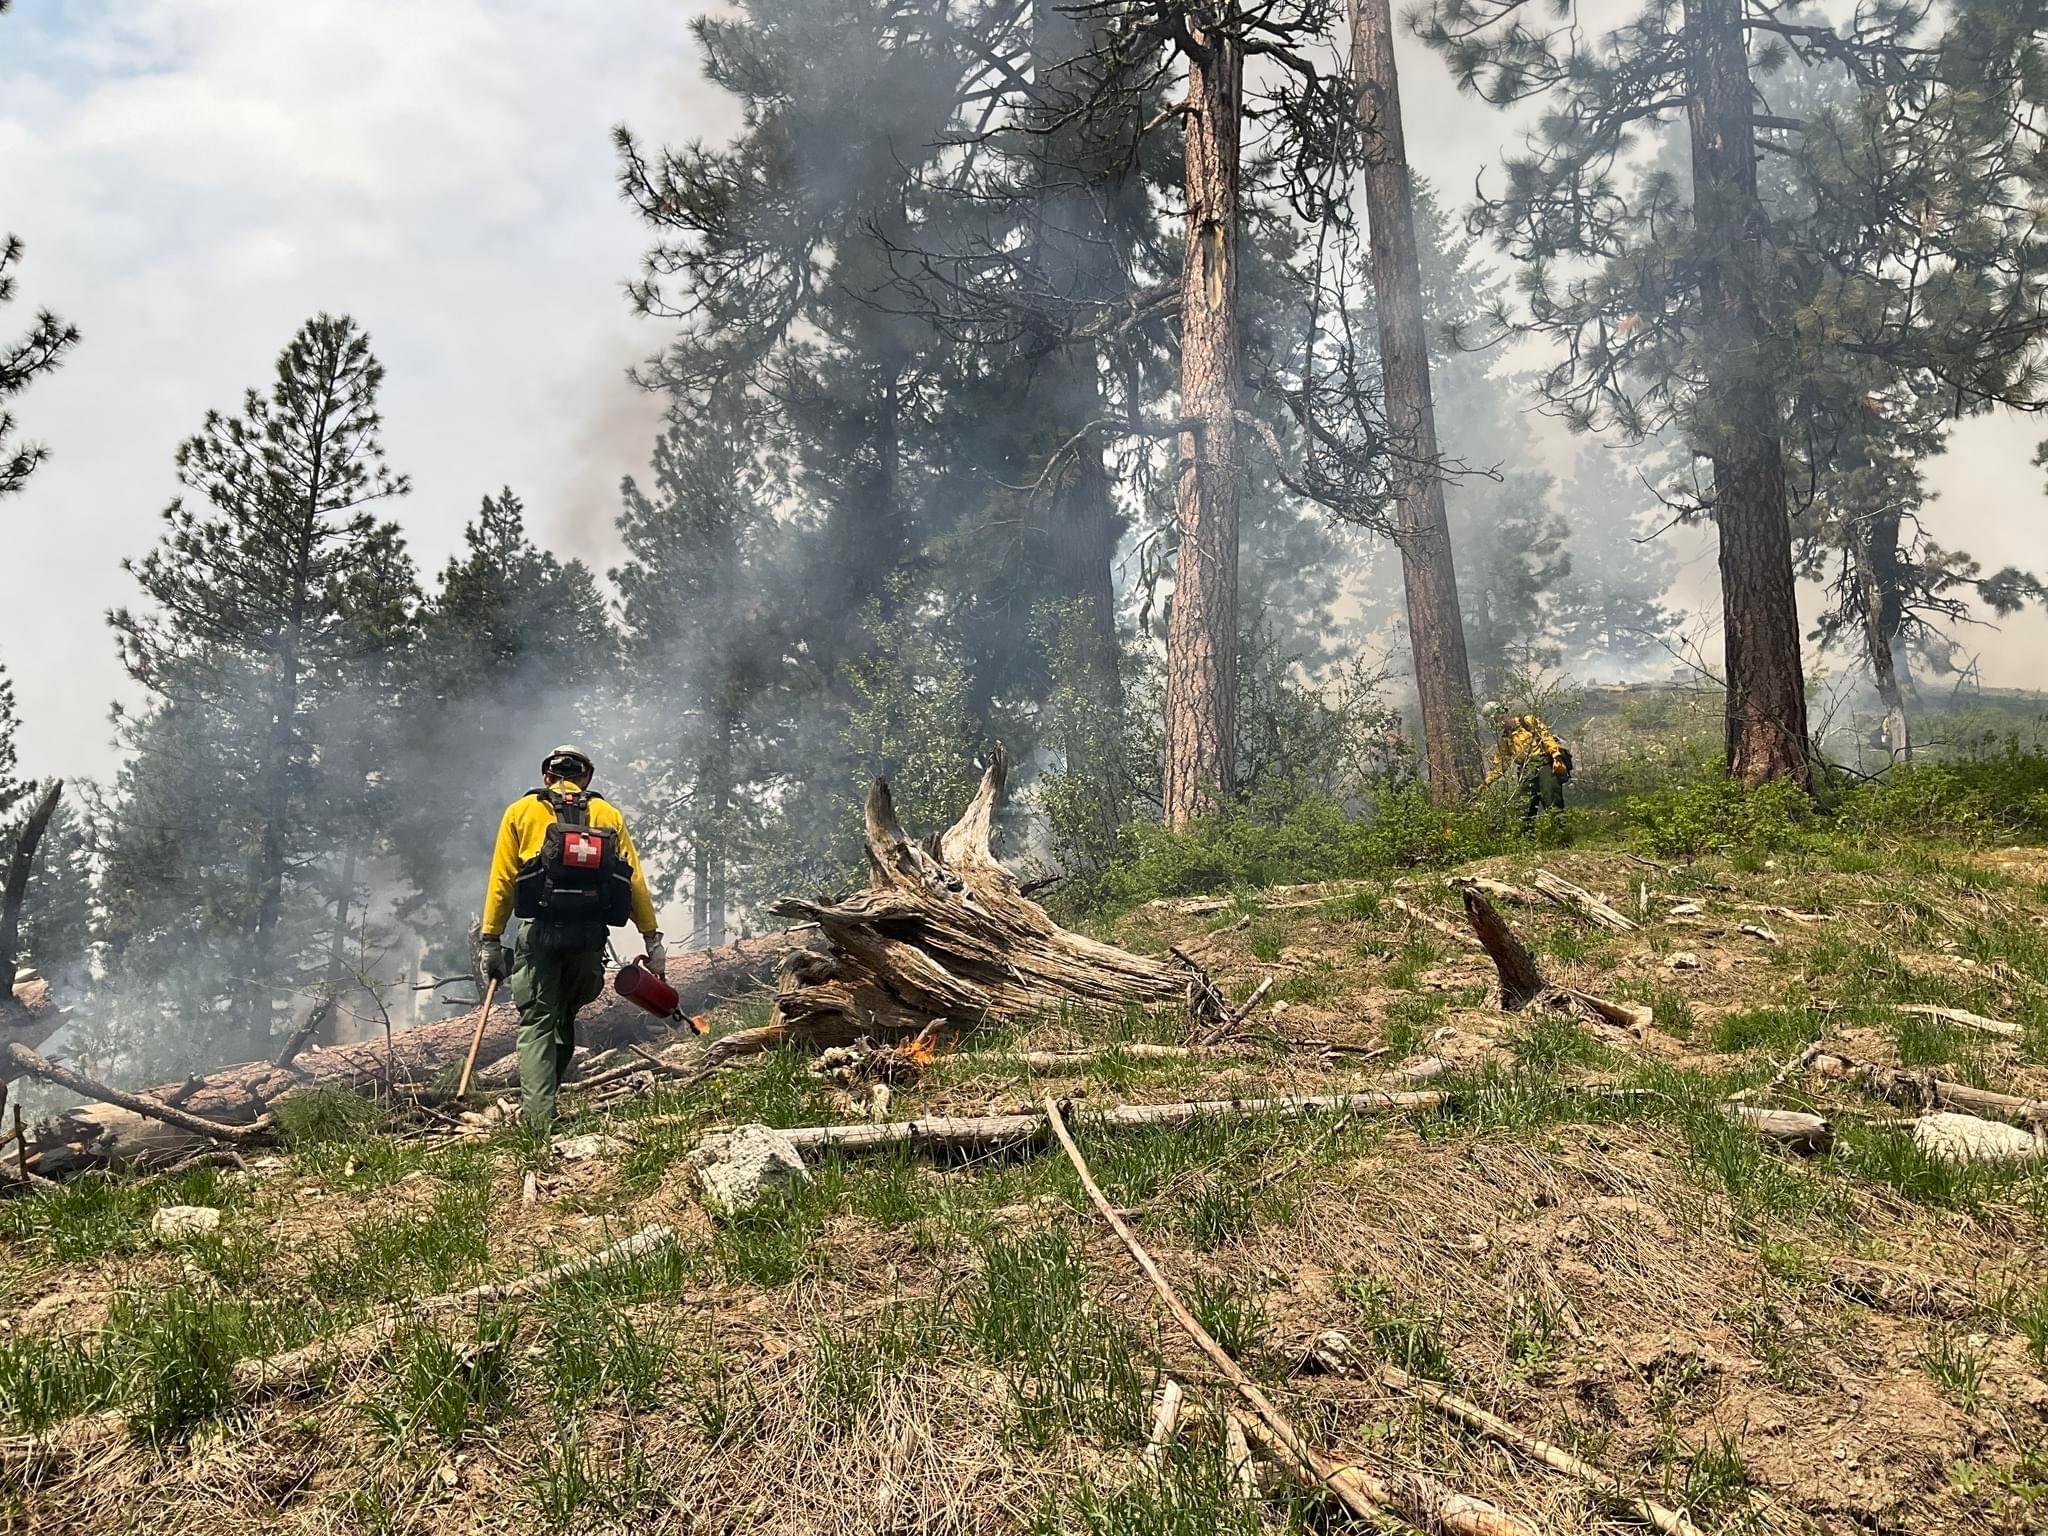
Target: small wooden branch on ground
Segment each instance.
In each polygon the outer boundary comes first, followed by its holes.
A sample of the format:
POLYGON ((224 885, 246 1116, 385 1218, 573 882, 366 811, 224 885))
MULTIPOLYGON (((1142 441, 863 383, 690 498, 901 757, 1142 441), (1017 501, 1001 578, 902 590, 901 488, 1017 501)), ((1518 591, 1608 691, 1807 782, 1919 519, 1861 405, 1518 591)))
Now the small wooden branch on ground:
POLYGON ((1925 1004, 1897 1004, 1897 1011, 2004 1038, 2017 1038, 2025 1034, 2022 1026, 2008 1021, 1990 1018, 1964 1009, 1925 1004))
POLYGON ((621 1241, 514 1280, 482 1284, 460 1292, 442 1294, 405 1303, 359 1327, 275 1356, 242 1359, 233 1366, 234 1385, 245 1392, 280 1391, 301 1384, 338 1362, 365 1354, 396 1334, 406 1322, 434 1313, 528 1297, 565 1280, 653 1253, 675 1241, 673 1229, 654 1223, 621 1241))
POLYGON ((1474 942, 1473 935, 1427 912, 1399 897, 1393 897, 1389 903, 1413 920, 1436 931, 1461 947, 1471 947, 1474 942))
POLYGON ((1696 1527, 1681 1513, 1649 1498, 1630 1495, 1622 1490, 1618 1480, 1561 1447, 1527 1433, 1506 1420, 1432 1382, 1420 1380, 1392 1365, 1369 1366, 1359 1360, 1347 1335, 1326 1333, 1319 1338, 1310 1360, 1321 1368, 1351 1374, 1371 1369, 1386 1386, 1424 1402, 1460 1424, 1513 1449, 1546 1467, 1582 1482, 1670 1536, 1700 1536, 1696 1527))
MULTIPOLYGON (((654 1252, 675 1241, 672 1229, 656 1223, 622 1241, 513 1281, 497 1282, 404 1303, 351 1330, 275 1356, 244 1358, 233 1363, 229 1377, 237 1391, 247 1394, 297 1389, 338 1363, 367 1354, 394 1336, 404 1324, 439 1312, 525 1297, 570 1278, 654 1252)), ((0 1467, 19 1469, 58 1458, 77 1458, 117 1444, 129 1436, 128 1416, 117 1411, 75 1417, 31 1434, 0 1437, 0 1467)))
POLYGON ((149 1095, 116 1090, 61 1065, 16 1041, 6 1047, 5 1057, 16 1071, 41 1078, 78 1094, 213 1140, 244 1144, 268 1139, 271 1124, 267 1115, 247 1124, 231 1125, 212 1121, 165 1103, 149 1095))
POLYGON ((1910 1071, 1857 1060, 1829 1052, 1814 1052, 1807 1063, 1819 1076, 1854 1081, 1889 1102, 1911 1109, 1952 1108, 1996 1117, 2031 1126, 2048 1122, 2048 1101, 1998 1092, 1910 1071))
POLYGON ((1617 933, 1634 931, 1637 927, 1635 922, 1584 889, 1547 870, 1538 870, 1530 882, 1536 891, 1597 925, 1617 933))
POLYGON ((1048 1096, 1044 1105, 1045 1119, 1089 1197, 1130 1254, 1177 1325, 1218 1368, 1253 1412, 1241 1425, 1246 1433, 1260 1440, 1275 1460, 1308 1486, 1329 1492, 1354 1516, 1372 1520, 1389 1513, 1424 1530, 1441 1530, 1452 1536, 1536 1536, 1531 1528, 1488 1502, 1453 1491, 1420 1474, 1403 1474, 1383 1480, 1357 1467, 1339 1465, 1310 1444, 1189 1311, 1143 1245, 1101 1191, 1066 1126, 1057 1103, 1048 1096))

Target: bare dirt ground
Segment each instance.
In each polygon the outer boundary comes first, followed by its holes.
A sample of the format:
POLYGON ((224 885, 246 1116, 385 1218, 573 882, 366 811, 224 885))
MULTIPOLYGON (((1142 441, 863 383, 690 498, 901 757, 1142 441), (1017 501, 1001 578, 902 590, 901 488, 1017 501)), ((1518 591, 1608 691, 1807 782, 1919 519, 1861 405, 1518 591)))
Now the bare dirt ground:
MULTIPOLYGON (((1329 1454, 1379 1473, 1421 1469, 1547 1533, 1643 1528, 1616 1499, 1657 1498, 1707 1532, 2048 1531, 2048 1166, 1956 1166, 1918 1148, 1907 1108, 1795 1066, 1806 1047, 2031 1098, 2048 1098, 2048 851, 1910 849, 1764 866, 1657 868, 1616 853, 1533 853, 1459 871, 1519 885, 1541 866, 1595 892, 1640 926, 1611 934, 1546 901, 1501 908, 1555 982, 1651 1008, 1641 1035, 1547 1008, 1499 1012, 1485 955, 1455 936, 1460 901, 1441 875, 1149 906, 1112 926, 1134 948, 1185 947, 1234 999, 1275 982, 1226 1057, 1156 1061, 1115 1047, 1185 1039, 1178 1016, 1051 1017, 1021 1035, 963 1040, 893 1102, 895 1118, 1017 1110, 1053 1095, 1075 1107, 1349 1091, 1438 1057, 1443 1109, 1336 1120, 1247 1113, 1173 1131, 1081 1134, 1094 1173, 1206 1326, 1329 1454), (1599 1468, 1598 1487, 1553 1472, 1382 1384, 1382 1364, 1440 1383, 1599 1468), (1719 1110, 1738 1092, 1831 1117, 1835 1150, 1803 1159, 1769 1148, 1719 1110), (1302 1364, 1328 1330, 1349 1336, 1360 1365, 1334 1375, 1302 1364), (1062 1075, 1022 1068, 1024 1048, 1099 1051, 1062 1075), (2016 1028, 1994 1032, 1908 1009, 1950 1007, 2016 1028)), ((309 1123, 264 1167, 82 1186, 0 1207, 0 1530, 296 1531, 1087 1532, 1102 1536, 1337 1527, 1344 1516, 1269 1474, 1245 1497, 1210 1428, 1229 1388, 1164 1315, 1058 1152, 816 1161, 812 1183, 737 1221, 706 1216, 683 1158, 711 1126, 858 1120, 864 1105, 793 1057, 771 1055, 682 1094, 658 1085, 567 1128, 611 1136, 597 1156, 568 1162, 508 1127, 464 1136, 436 1124, 309 1123), (233 1363, 341 1333, 406 1301, 529 1273, 660 1222, 676 1235, 658 1254, 517 1300, 430 1311, 284 1391, 244 1389, 233 1363), (1209 1408, 1153 1467, 1142 1454, 1155 1390, 1168 1375, 1209 1408), (174 1242, 150 1236, 151 1212, 177 1202, 218 1207, 218 1233, 174 1242)))

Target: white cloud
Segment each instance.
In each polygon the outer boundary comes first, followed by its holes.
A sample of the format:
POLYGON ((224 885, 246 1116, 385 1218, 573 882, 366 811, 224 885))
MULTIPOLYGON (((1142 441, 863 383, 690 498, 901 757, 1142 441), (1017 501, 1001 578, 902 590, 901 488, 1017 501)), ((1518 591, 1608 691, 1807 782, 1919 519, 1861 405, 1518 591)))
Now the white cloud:
POLYGON ((19 303, 0 315, 1 335, 47 304, 86 334, 69 363, 18 402, 24 429, 55 451, 25 493, 0 509, 9 544, 7 597, 0 599, 0 653, 20 691, 29 761, 38 772, 104 772, 111 765, 104 711, 125 688, 101 615, 134 594, 117 561, 148 549, 174 487, 171 453, 205 416, 263 382, 295 326, 319 309, 352 312, 369 330, 386 368, 387 449, 416 492, 395 510, 425 571, 438 566, 481 496, 508 482, 523 494, 540 528, 601 556, 618 477, 645 462, 653 413, 616 383, 662 336, 629 316, 620 287, 635 271, 645 236, 615 195, 608 129, 622 119, 656 139, 720 134, 731 120, 697 82, 689 4, 628 0, 597 6, 514 0, 142 0, 104 11, 25 0, 0 25, 0 224, 29 243, 19 303))

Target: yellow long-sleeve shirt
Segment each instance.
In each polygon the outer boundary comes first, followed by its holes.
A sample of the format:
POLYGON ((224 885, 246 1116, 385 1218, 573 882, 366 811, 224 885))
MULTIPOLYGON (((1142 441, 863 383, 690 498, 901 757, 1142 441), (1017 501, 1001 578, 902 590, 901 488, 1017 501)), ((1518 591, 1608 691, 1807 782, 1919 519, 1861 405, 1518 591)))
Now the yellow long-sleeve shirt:
MULTIPOLYGON (((557 818, 553 807, 530 793, 509 805, 505 813, 498 833, 483 906, 481 930, 485 937, 501 937, 513 914, 516 876, 521 866, 540 852, 548 829, 557 818)), ((595 828, 615 828, 619 853, 631 872, 631 919, 642 934, 654 932, 659 923, 636 849, 621 813, 605 799, 590 795, 587 800, 589 824, 595 828)))
POLYGON ((1512 717, 1500 741, 1488 779, 1489 783, 1498 778, 1511 766, 1533 761, 1540 756, 1548 759, 1554 771, 1561 775, 1566 772, 1563 744, 1539 716, 1530 714, 1512 717))

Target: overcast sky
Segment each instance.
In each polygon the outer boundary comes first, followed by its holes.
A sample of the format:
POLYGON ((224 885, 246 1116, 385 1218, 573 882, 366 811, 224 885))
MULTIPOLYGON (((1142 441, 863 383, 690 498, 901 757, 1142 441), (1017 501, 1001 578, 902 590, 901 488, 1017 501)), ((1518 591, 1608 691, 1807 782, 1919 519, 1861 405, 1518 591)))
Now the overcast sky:
MULTIPOLYGON (((619 476, 644 464, 659 409, 625 381, 625 368, 661 342, 660 328, 631 316, 620 287, 634 272, 645 234, 615 195, 608 129, 622 120, 656 141, 730 133, 735 114, 702 83, 687 21, 704 6, 657 0, 20 0, 0 24, 0 225, 28 243, 18 302, 0 313, 0 337, 19 333, 33 307, 50 306, 85 332, 69 362, 15 403, 24 430, 54 450, 25 493, 0 506, 0 655, 15 679, 25 726, 24 766, 34 773, 107 773, 112 763, 106 707, 127 689, 102 614, 135 591, 118 560, 145 552, 175 488, 171 454, 211 407, 235 408, 302 320, 321 309, 355 315, 386 366, 386 448, 416 489, 393 510, 430 578, 482 496, 509 482, 525 498, 539 535, 562 552, 606 557, 619 476)), ((1987 562, 2048 564, 2033 421, 1976 424, 1933 473, 1947 495, 1941 526, 1987 562)), ((1500 150, 1501 119, 1453 91, 1439 63, 1403 40, 1411 147, 1420 169, 1456 199, 1500 150)), ((1985 647, 1990 681, 2034 685, 2048 647, 2048 623, 2033 615, 1985 647)), ((1695 599, 1712 561, 1691 567, 1695 599)))

